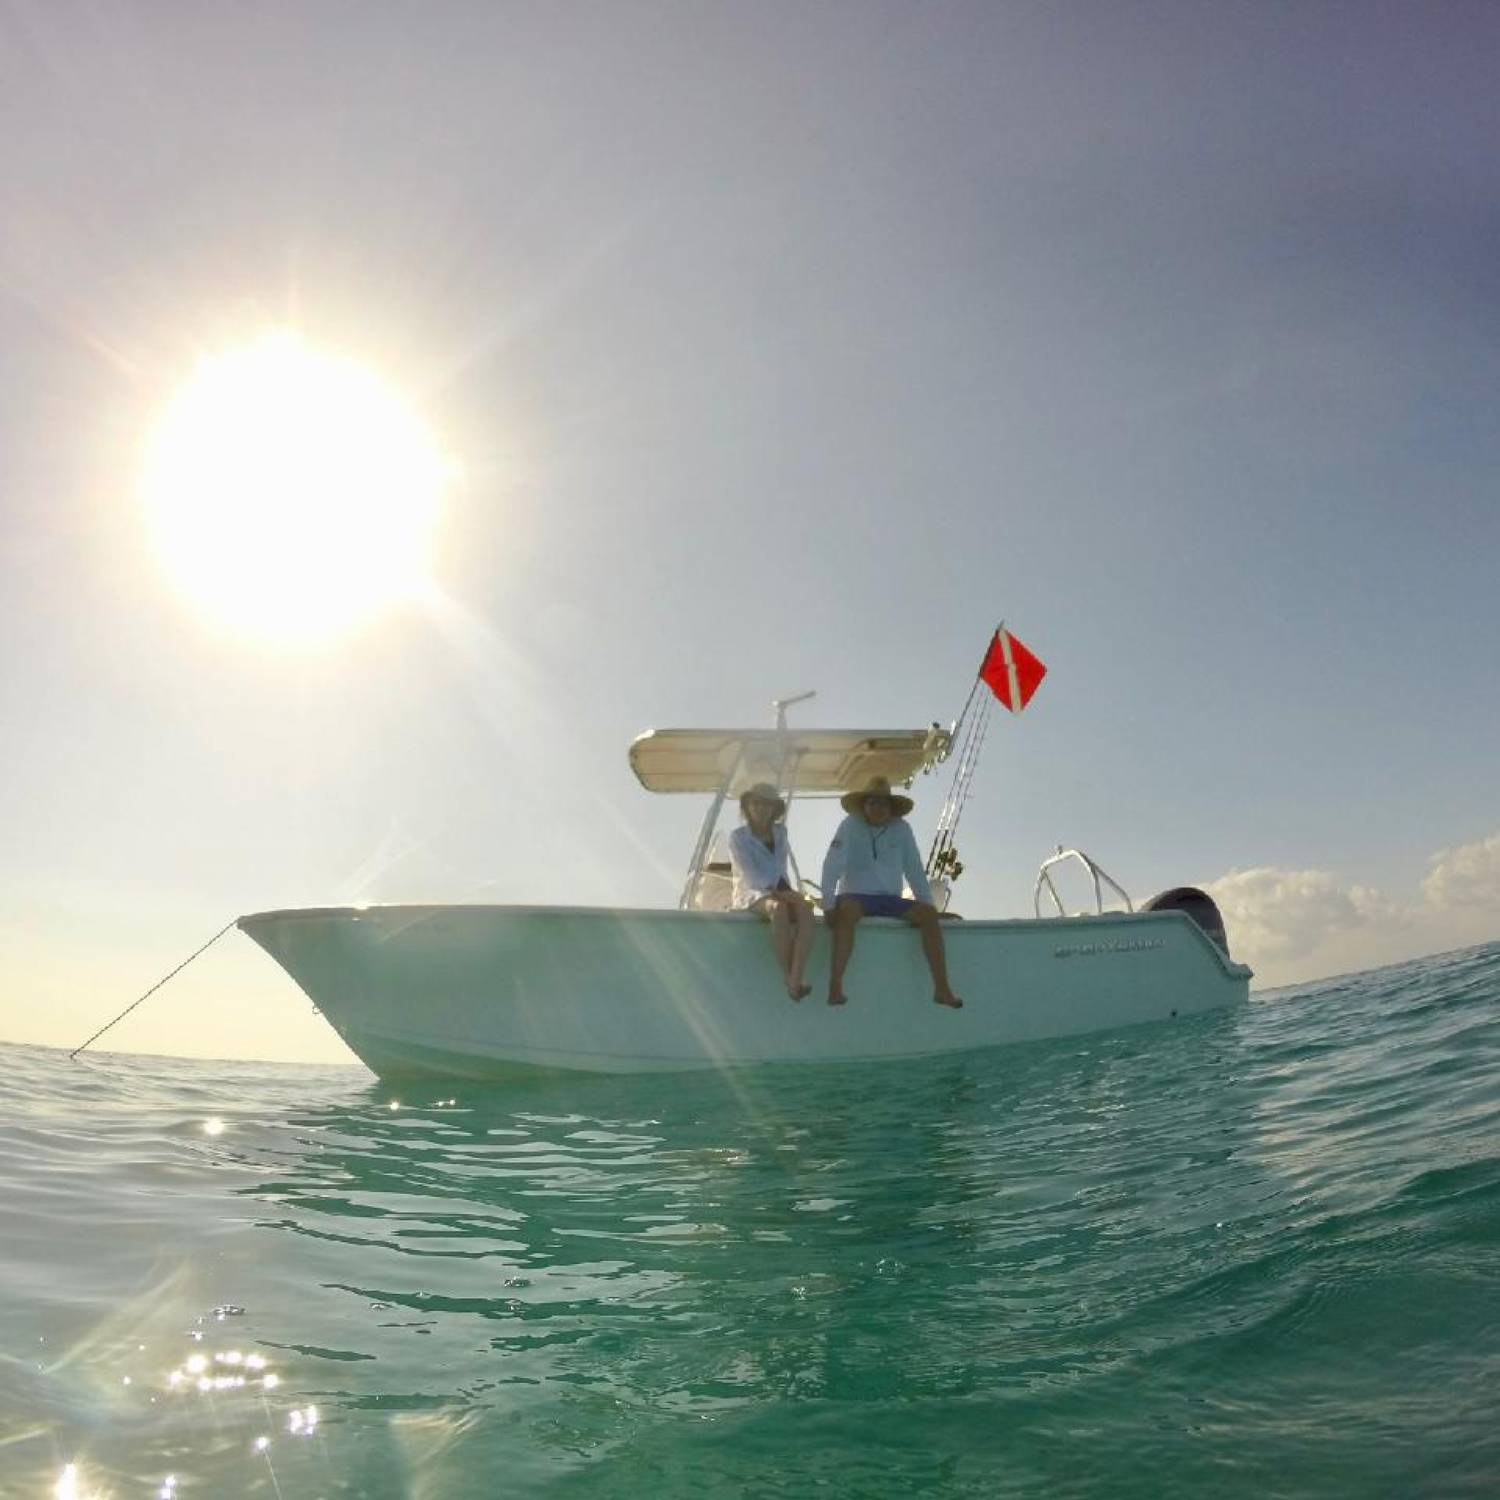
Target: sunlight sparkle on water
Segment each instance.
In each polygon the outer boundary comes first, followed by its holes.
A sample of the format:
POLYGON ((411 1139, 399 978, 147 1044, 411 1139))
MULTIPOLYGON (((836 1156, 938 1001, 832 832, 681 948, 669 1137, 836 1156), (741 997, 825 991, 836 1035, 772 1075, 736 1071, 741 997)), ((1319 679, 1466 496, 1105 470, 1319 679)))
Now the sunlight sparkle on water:
POLYGON ((82 1488, 78 1465, 70 1462, 64 1465, 53 1492, 53 1500, 103 1500, 96 1492, 87 1492, 82 1488))
POLYGON ((167 1388, 172 1391, 194 1390, 204 1394, 242 1389, 253 1384, 266 1393, 275 1389, 280 1385, 280 1376, 267 1368, 267 1361, 264 1356, 232 1349, 214 1353, 211 1364, 209 1357, 201 1353, 191 1355, 178 1367, 168 1372, 166 1379, 167 1388))
POLYGON ((309 1436, 315 1431, 318 1423, 318 1412, 315 1406, 310 1405, 305 1408, 293 1409, 288 1416, 288 1429, 293 1435, 309 1436))

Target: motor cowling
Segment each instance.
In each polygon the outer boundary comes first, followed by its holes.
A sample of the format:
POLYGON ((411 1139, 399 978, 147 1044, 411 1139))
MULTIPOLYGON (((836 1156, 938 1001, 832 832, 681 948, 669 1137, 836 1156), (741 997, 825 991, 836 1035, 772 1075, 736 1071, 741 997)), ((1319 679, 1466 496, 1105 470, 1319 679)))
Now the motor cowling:
POLYGON ((1229 953, 1226 932, 1222 916, 1214 900, 1203 890, 1193 887, 1177 887, 1158 894, 1140 907, 1139 911, 1181 911, 1186 913, 1222 951, 1227 959, 1229 953))

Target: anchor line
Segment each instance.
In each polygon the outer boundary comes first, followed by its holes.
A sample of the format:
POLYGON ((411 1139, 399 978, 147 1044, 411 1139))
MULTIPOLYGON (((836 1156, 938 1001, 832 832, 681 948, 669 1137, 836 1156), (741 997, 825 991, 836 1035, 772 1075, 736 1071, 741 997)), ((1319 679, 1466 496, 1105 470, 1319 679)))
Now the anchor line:
POLYGON ((218 932, 157 982, 110 1021, 68 1054, 71 1061, 101 1036, 111 1029, 148 998, 184 969, 236 925, 238 918, 232 918, 218 932))

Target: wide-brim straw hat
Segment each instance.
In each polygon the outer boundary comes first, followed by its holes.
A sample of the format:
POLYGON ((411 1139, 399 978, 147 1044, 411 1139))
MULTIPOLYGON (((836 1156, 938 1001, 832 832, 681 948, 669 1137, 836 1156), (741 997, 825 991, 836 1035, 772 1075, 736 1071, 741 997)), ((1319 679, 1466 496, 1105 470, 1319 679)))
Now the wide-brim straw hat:
POLYGON ((872 796, 883 796, 890 801, 894 817, 903 817, 910 813, 915 805, 912 799, 892 791, 889 781, 884 777, 877 776, 871 778, 863 788, 846 793, 841 799, 841 805, 846 812, 852 814, 862 814, 865 798, 872 796))
POLYGON ((778 819, 784 816, 786 811, 786 803, 774 785, 764 782, 751 785, 741 793, 739 800, 742 814, 745 814, 747 801, 752 798, 758 798, 775 804, 776 810, 772 817, 778 819))

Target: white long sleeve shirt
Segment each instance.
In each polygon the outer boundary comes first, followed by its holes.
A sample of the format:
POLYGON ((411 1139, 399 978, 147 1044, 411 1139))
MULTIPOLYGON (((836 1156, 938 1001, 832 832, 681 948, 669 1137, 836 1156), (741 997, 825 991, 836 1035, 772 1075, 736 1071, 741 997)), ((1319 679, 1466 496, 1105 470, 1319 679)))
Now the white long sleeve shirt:
POLYGON ((734 828, 729 834, 728 847, 734 878, 730 905, 736 910, 750 907, 777 888, 780 881, 791 883, 788 876, 789 842, 785 825, 778 823, 773 825, 774 848, 768 848, 755 834, 747 824, 734 828))
POLYGON ((877 830, 859 815, 847 815, 837 829, 824 862, 821 884, 824 909, 831 912, 838 894, 902 896, 904 883, 916 899, 932 905, 933 899, 914 834, 904 818, 894 818, 877 830))

